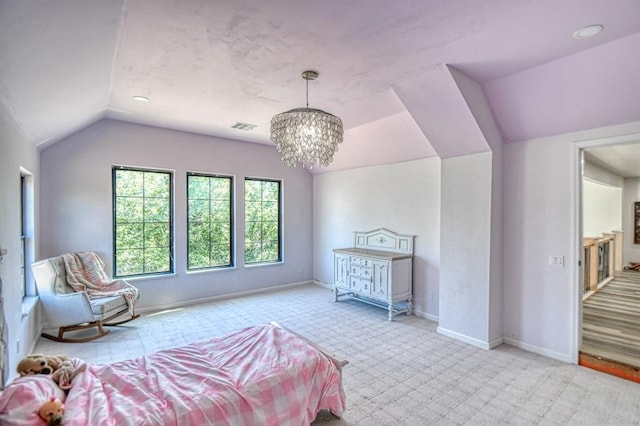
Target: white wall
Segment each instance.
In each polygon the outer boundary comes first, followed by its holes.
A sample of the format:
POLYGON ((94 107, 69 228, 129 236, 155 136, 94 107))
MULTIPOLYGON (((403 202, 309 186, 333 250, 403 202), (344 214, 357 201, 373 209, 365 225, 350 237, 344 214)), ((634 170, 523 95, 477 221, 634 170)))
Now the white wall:
POLYGON ((629 178, 624 181, 622 208, 622 227, 624 231, 624 246, 623 263, 625 266, 629 262, 640 262, 640 244, 634 244, 634 203, 640 201, 640 178, 629 178))
POLYGON ((583 207, 583 237, 599 237, 604 233, 622 229, 622 188, 613 186, 585 178, 582 185, 583 191, 582 195, 583 207))
POLYGON ((36 149, 28 143, 24 135, 0 103, 0 247, 8 251, 0 267, 0 276, 2 280, 2 294, 4 301, 4 314, 6 318, 8 329, 8 360, 7 369, 10 374, 9 378, 13 377, 18 361, 32 350, 34 343, 38 336, 38 327, 40 320, 39 309, 35 309, 22 317, 22 302, 20 266, 21 229, 20 206, 20 181, 21 167, 29 171, 35 175, 37 166, 36 149))
MULTIPOLYGON (((503 280, 502 276, 503 248, 502 222, 503 188, 503 139, 487 99, 484 88, 480 84, 463 73, 450 66, 448 66, 481 132, 484 139, 489 145, 491 153, 491 175, 490 180, 491 190, 485 195, 491 199, 490 212, 490 254, 488 312, 488 327, 486 343, 491 347, 495 347, 503 342, 503 280)), ((449 214, 444 210, 443 215, 449 214)), ((464 239, 464 235, 459 235, 464 239)))
POLYGON ((438 316, 439 283, 440 197, 440 159, 430 158, 391 165, 370 167, 323 174, 314 176, 314 280, 324 284, 333 284, 333 248, 354 247, 354 231, 366 231, 383 227, 399 233, 416 235, 414 249, 414 297, 416 313, 436 320, 438 316))
POLYGON ((490 274, 492 243, 492 228, 491 224, 492 204, 492 152, 446 159, 442 161, 442 212, 440 245, 441 251, 440 302, 440 317, 439 332, 485 348, 490 348, 490 274))
POLYGON ((40 205, 40 257, 56 256, 64 252, 94 250, 105 260, 107 271, 112 272, 112 214, 111 169, 113 164, 174 170, 174 226, 176 263, 174 275, 136 279, 132 282, 141 289, 140 309, 169 306, 205 298, 312 280, 312 177, 305 169, 285 167, 274 147, 228 140, 110 120, 103 120, 43 150, 40 159, 41 190, 40 205), (235 175, 236 234, 236 267, 231 270, 186 273, 186 175, 187 171, 228 174, 235 175), (284 264, 245 267, 243 263, 244 213, 243 180, 246 176, 283 179, 284 225, 284 264))
POLYGON ((507 342, 532 351, 569 362, 577 361, 577 340, 579 323, 579 269, 578 264, 581 242, 578 227, 579 150, 575 145, 610 143, 616 136, 640 133, 640 122, 504 145, 504 331, 507 342), (564 267, 549 265, 549 255, 564 256, 564 267))

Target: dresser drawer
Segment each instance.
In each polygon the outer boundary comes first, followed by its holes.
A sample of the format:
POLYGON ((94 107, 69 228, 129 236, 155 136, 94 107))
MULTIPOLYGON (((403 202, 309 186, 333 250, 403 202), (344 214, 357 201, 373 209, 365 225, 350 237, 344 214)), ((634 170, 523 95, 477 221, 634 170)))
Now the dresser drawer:
POLYGON ((351 291, 357 292, 357 293, 369 295, 371 292, 371 283, 370 279, 361 278, 356 276, 350 276, 350 287, 351 291))
POLYGON ((366 278, 370 278, 372 273, 372 271, 370 267, 365 267, 357 265, 352 264, 350 268, 350 275, 354 276, 353 275, 366 278))
POLYGON ((360 266, 369 267, 371 266, 371 259, 361 257, 357 256, 350 256, 350 264, 352 265, 356 265, 360 266))

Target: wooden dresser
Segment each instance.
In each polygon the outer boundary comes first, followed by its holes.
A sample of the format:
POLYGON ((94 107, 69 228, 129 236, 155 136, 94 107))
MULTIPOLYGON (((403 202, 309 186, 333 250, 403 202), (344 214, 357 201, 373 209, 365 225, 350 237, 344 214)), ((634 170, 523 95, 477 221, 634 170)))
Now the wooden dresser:
POLYGON ((365 232, 355 232, 354 247, 334 249, 334 272, 335 302, 344 296, 352 297, 367 303, 387 308, 389 321, 393 321, 395 315, 403 313, 412 314, 412 269, 414 236, 398 234, 383 228, 371 231, 365 232))

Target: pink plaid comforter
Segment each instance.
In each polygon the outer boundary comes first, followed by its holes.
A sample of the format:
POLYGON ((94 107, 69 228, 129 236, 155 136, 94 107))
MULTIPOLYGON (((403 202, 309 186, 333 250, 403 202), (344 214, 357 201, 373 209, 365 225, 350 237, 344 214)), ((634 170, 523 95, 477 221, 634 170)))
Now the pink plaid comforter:
POLYGON ((332 360, 295 335, 271 325, 248 328, 223 337, 162 351, 136 359, 105 365, 91 365, 75 379, 65 403, 64 425, 255 425, 308 425, 321 409, 328 409, 339 416, 346 405, 339 369, 332 360))

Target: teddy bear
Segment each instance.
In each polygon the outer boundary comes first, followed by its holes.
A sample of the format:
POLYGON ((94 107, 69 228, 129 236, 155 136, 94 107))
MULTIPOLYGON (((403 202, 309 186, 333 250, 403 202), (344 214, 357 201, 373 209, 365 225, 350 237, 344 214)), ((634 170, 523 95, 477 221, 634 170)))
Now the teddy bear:
POLYGON ((39 409, 39 415, 43 420, 47 422, 47 426, 56 426, 62 424, 62 417, 64 413, 64 404, 59 400, 52 396, 49 401, 45 402, 39 409))
POLYGON ((24 358, 18 363, 17 370, 20 376, 38 374, 51 374, 61 366, 64 361, 70 361, 68 357, 64 355, 53 355, 33 354, 24 358))
POLYGON ((52 380, 58 384, 61 389, 68 391, 71 387, 71 383, 74 377, 86 368, 86 364, 82 363, 77 369, 70 359, 64 355, 49 355, 35 354, 28 356, 20 361, 17 368, 19 374, 22 376, 26 375, 41 374, 51 375, 52 380))

